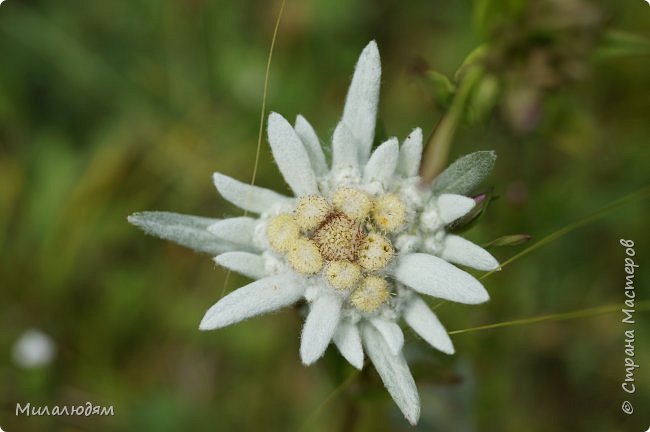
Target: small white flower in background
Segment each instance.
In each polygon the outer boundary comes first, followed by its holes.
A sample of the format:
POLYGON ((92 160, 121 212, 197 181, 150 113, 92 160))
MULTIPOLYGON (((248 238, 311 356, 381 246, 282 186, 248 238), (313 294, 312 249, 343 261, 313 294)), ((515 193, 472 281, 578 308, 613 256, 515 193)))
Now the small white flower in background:
POLYGON ((32 368, 41 367, 50 364, 54 358, 56 353, 56 346, 50 337, 39 330, 33 329, 29 329, 24 332, 15 343, 13 347, 13 358, 16 364, 24 368, 32 368))
POLYGON ((310 364, 321 358, 331 341, 354 367, 362 369, 366 352, 398 406, 412 425, 419 419, 420 405, 416 386, 402 353, 404 337, 398 322, 403 321, 434 348, 451 355, 455 350, 445 329, 420 294, 472 305, 488 301, 489 295, 477 279, 450 263, 486 270, 497 269, 498 262, 482 248, 445 230, 447 225, 471 211, 476 201, 463 195, 476 187, 492 168, 496 154, 488 151, 474 153, 458 160, 426 187, 421 186, 418 172, 422 151, 422 131, 417 127, 399 146, 397 138, 390 138, 372 151, 381 71, 378 47, 371 41, 360 56, 346 100, 343 115, 334 132, 331 145, 332 158, 329 164, 314 130, 304 117, 298 115, 294 127, 277 112, 268 117, 268 138, 275 161, 295 196, 289 197, 215 173, 213 180, 221 196, 258 217, 237 217, 220 220, 162 212, 136 213, 128 219, 146 232, 213 255, 218 264, 256 280, 228 294, 208 310, 199 326, 203 330, 220 328, 260 314, 270 312, 305 299, 309 309, 302 332, 300 355, 304 364, 310 364))

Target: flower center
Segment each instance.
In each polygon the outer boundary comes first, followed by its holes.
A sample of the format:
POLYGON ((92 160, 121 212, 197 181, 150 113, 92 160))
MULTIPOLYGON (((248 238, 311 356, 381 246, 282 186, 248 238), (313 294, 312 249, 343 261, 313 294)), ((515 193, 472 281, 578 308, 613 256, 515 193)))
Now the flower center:
POLYGON ((312 238, 325 260, 330 261, 347 260, 352 262, 356 261, 358 252, 365 236, 359 224, 352 221, 342 213, 332 213, 328 217, 314 233, 312 238))
POLYGON ((272 249, 284 256, 291 267, 297 272, 306 276, 322 275, 330 287, 347 297, 350 305, 360 311, 368 313, 375 311, 388 301, 391 287, 384 277, 375 273, 381 271, 389 264, 395 253, 392 243, 386 235, 397 233, 406 223, 406 206, 396 194, 384 194, 374 198, 365 192, 354 188, 344 187, 334 192, 330 201, 320 195, 311 195, 300 198, 293 213, 283 213, 271 218, 266 227, 267 238, 272 249))

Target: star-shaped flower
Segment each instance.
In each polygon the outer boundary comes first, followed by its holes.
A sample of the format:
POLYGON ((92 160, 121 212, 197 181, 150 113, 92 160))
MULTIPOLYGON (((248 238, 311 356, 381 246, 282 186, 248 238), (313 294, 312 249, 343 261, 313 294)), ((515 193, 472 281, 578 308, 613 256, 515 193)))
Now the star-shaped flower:
POLYGON ((332 159, 329 163, 312 126, 299 114, 294 126, 275 112, 268 117, 268 138, 275 161, 294 196, 285 196, 264 188, 249 185, 216 172, 213 183, 224 198, 255 215, 218 220, 163 212, 136 213, 128 220, 149 233, 213 255, 218 264, 255 280, 225 296, 208 310, 200 324, 202 330, 216 329, 305 300, 308 308, 299 350, 302 362, 307 365, 321 358, 331 341, 354 367, 362 369, 366 353, 398 406, 413 425, 418 421, 420 409, 418 392, 402 352, 404 337, 399 324, 402 320, 434 348, 451 355, 455 350, 444 327, 420 294, 472 305, 488 301, 489 295, 478 280, 452 263, 489 271, 498 267, 497 261, 482 248, 446 230, 447 225, 471 211, 476 201, 464 195, 476 186, 490 170, 496 156, 491 152, 478 152, 459 159, 429 185, 422 187, 418 172, 422 151, 422 132, 418 127, 399 145, 397 138, 390 138, 373 150, 381 70, 378 48, 373 41, 361 52, 346 100, 343 115, 334 132, 331 144, 332 159))

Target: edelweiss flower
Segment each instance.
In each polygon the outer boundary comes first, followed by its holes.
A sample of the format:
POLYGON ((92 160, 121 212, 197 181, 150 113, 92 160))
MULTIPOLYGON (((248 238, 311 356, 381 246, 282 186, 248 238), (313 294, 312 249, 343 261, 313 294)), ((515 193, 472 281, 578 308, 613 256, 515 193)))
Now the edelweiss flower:
POLYGON ((455 351, 446 330, 419 294, 467 304, 483 303, 490 297, 479 281, 450 262, 488 271, 498 267, 497 261, 483 249, 445 230, 446 225, 468 213, 476 205, 473 199, 462 195, 476 186, 490 169, 494 160, 493 152, 478 152, 460 159, 427 187, 421 186, 418 171, 422 150, 422 131, 417 127, 401 145, 392 137, 372 151, 381 71, 378 49, 374 41, 363 50, 356 67, 342 117, 331 138, 332 161, 329 165, 314 129, 299 115, 294 126, 275 112, 268 117, 268 138, 276 164, 295 196, 289 197, 215 173, 214 184, 223 197, 257 216, 218 220, 160 212, 133 214, 128 220, 149 233, 216 256, 216 263, 256 280, 228 294, 208 310, 199 326, 203 330, 220 328, 266 312, 270 312, 304 299, 309 309, 302 332, 300 356, 306 366, 321 358, 331 341, 354 367, 362 369, 366 352, 398 406, 413 425, 418 421, 420 406, 416 386, 401 351, 404 339, 399 323, 401 319, 434 348, 450 355, 455 351))

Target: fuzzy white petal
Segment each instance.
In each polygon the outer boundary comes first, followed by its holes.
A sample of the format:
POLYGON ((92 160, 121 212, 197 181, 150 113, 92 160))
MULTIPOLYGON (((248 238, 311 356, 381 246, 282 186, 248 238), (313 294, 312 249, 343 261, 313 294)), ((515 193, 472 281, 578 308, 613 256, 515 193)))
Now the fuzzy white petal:
POLYGON ((370 321, 375 328, 379 331, 384 338, 392 354, 396 354, 400 352, 403 346, 404 340, 404 336, 402 330, 395 322, 380 318, 372 318, 370 321))
POLYGON ((245 245, 253 245, 253 241, 252 237, 257 220, 249 217, 236 217, 234 218, 225 219, 214 223, 207 228, 209 232, 220 238, 233 243, 245 245))
POLYGON ((363 50, 358 60, 348 92, 341 122, 345 124, 353 134, 360 159, 362 163, 368 160, 374 137, 381 73, 381 69, 379 52, 375 41, 371 41, 363 50))
POLYGON ((397 165, 399 153, 398 141, 395 137, 390 139, 378 146, 369 159, 364 170, 364 182, 380 181, 385 186, 389 184, 397 165))
POLYGON ((286 182, 297 196, 313 194, 318 192, 315 175, 310 162, 308 154, 302 142, 289 122, 279 114, 273 112, 269 115, 268 122, 268 138, 274 158, 286 182))
POLYGON ((495 270, 499 265, 498 261, 488 252, 479 246, 459 236, 450 234, 445 238, 441 257, 450 262, 471 267, 478 270, 482 270, 486 271, 495 270))
POLYGON ((440 217, 443 221, 446 224, 450 223, 468 213, 475 205, 475 201, 471 198, 460 195, 450 194, 443 194, 437 197, 437 201, 440 217))
POLYGON ((221 254, 214 258, 214 261, 219 265, 253 279, 260 279, 265 277, 266 275, 264 260, 262 256, 256 254, 245 252, 234 251, 221 254))
POLYGON ((399 155, 398 170, 399 173, 405 176, 410 177, 417 175, 420 166, 423 148, 423 137, 421 128, 415 128, 405 140, 400 149, 399 155))
POLYGON ((323 355, 332 338, 340 320, 342 303, 341 297, 332 295, 322 295, 313 302, 303 328, 301 340, 300 353, 303 364, 308 365, 313 363, 323 355))
POLYGON ((294 303, 301 298, 304 293, 304 288, 300 280, 284 275, 276 275, 253 282, 230 293, 221 299, 207 311, 199 326, 200 330, 208 330, 220 328, 260 314, 271 312, 294 303))
POLYGON ((333 134, 332 141, 332 172, 339 172, 344 170, 349 171, 358 172, 359 167, 357 147, 355 145, 355 140, 348 126, 344 122, 339 122, 333 134))
POLYGON ((213 181, 220 194, 226 199, 241 208, 259 214, 267 211, 276 204, 290 203, 290 198, 282 195, 274 191, 244 183, 219 173, 213 173, 213 181))
POLYGON ((421 298, 414 296, 404 309, 404 318, 408 325, 421 337, 433 347, 447 354, 453 354, 455 351, 451 340, 447 332, 435 314, 421 298))
POLYGON ((308 154, 312 166, 317 176, 323 176, 328 172, 328 168, 325 156, 318 137, 315 131, 311 125, 302 115, 298 115, 295 122, 295 131, 303 143, 308 154))
POLYGON ((420 413, 420 401, 415 383, 408 366, 401 352, 397 354, 392 353, 381 334, 372 326, 365 324, 362 328, 363 343, 368 354, 389 393, 408 421, 413 425, 417 423, 420 413))
POLYGON ((220 220, 160 211, 133 213, 127 219, 130 223, 140 228, 148 234, 171 241, 194 250, 214 255, 224 252, 241 248, 240 246, 219 238, 209 232, 207 228, 220 220))
POLYGON ((351 365, 360 370, 362 369, 364 360, 364 355, 359 330, 357 326, 348 322, 341 321, 334 335, 333 339, 338 349, 343 356, 351 365))
POLYGON ((394 276, 402 283, 421 293, 456 302, 470 304, 479 304, 488 300, 489 296, 482 284, 470 274, 437 257, 422 253, 415 253, 400 257, 397 265, 393 272, 394 276))

